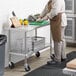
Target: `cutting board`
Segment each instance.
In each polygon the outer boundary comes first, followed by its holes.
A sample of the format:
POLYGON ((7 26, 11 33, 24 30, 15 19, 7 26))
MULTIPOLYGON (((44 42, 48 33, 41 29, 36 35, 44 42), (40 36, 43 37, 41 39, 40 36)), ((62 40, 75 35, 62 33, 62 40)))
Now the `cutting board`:
POLYGON ((10 19, 12 23, 14 26, 15 27, 20 27, 21 25, 17 17, 15 16, 13 17, 10 18, 10 19))
POLYGON ((66 67, 72 69, 76 69, 76 58, 70 61, 66 64, 66 67))
POLYGON ((38 26, 48 25, 50 23, 48 21, 44 20, 42 21, 34 21, 29 23, 29 25, 33 25, 38 26))

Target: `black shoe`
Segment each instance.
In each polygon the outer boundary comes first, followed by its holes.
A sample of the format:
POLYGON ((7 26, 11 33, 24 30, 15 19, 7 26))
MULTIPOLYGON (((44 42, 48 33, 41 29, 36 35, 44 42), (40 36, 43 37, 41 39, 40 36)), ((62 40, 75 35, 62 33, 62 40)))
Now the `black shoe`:
MULTIPOLYGON (((52 54, 51 58, 54 62, 55 58, 55 56, 56 55, 52 54)), ((61 58, 61 62, 68 60, 66 58, 62 59, 64 58, 61 58)))
POLYGON ((50 65, 54 65, 61 64, 61 62, 55 61, 51 60, 53 61, 48 61, 47 64, 50 65))
POLYGON ((61 59, 61 62, 67 61, 66 57, 65 59, 61 59))

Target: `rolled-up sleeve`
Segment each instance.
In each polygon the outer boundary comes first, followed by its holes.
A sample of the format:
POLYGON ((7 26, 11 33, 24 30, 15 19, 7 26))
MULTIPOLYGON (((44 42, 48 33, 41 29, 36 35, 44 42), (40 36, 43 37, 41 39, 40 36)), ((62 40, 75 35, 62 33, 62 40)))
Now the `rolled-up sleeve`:
POLYGON ((48 14, 47 12, 47 16, 50 18, 48 19, 51 19, 59 13, 61 9, 61 0, 53 0, 52 3, 52 8, 50 12, 48 14))
POLYGON ((41 14, 39 15, 42 17, 44 17, 48 12, 48 5, 47 3, 41 14))

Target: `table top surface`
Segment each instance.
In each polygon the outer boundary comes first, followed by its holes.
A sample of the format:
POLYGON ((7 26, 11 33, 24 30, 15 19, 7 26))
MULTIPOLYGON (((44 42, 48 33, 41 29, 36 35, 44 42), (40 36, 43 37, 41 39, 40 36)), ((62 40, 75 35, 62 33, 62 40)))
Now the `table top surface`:
POLYGON ((28 25, 26 26, 22 25, 22 26, 15 28, 8 27, 4 27, 4 29, 14 31, 25 31, 26 32, 38 29, 39 28, 47 26, 48 25, 38 26, 32 25, 28 25))

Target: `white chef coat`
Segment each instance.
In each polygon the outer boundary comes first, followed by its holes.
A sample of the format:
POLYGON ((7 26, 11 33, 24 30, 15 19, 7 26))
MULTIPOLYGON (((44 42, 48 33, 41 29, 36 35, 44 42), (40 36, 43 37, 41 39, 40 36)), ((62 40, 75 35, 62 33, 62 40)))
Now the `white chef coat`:
POLYGON ((41 14, 42 17, 48 16, 49 18, 50 19, 51 19, 55 16, 59 14, 57 13, 62 13, 62 20, 61 24, 62 26, 66 26, 67 24, 67 20, 65 12, 65 4, 64 0, 52 0, 52 4, 51 2, 52 6, 52 8, 50 12, 48 12, 48 5, 47 3, 44 9, 41 14))

